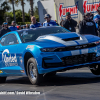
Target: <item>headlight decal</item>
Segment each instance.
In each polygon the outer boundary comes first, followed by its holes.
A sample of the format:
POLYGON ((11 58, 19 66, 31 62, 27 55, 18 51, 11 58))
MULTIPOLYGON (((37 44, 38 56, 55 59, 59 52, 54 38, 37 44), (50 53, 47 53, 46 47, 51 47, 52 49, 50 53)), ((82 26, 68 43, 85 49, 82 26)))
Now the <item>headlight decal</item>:
POLYGON ((100 45, 100 39, 99 41, 93 42, 86 44, 79 45, 71 46, 63 47, 49 48, 41 48, 40 50, 43 52, 55 52, 68 51, 74 50, 87 49, 95 47, 99 45, 100 45))
POLYGON ((43 48, 39 50, 43 51, 41 52, 52 52, 57 48, 43 48))

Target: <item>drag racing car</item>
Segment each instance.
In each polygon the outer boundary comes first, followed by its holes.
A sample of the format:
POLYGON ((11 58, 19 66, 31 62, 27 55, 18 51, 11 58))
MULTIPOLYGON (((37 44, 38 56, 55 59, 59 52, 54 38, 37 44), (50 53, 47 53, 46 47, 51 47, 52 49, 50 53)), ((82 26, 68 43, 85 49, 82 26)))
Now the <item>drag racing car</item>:
POLYGON ((69 70, 70 69, 78 68, 86 66, 90 68, 91 72, 96 75, 100 75, 100 38, 96 36, 90 35, 84 35, 84 36, 74 32, 70 32, 62 27, 58 26, 50 26, 46 27, 42 27, 31 29, 26 29, 14 31, 8 33, 4 35, 0 38, 0 82, 5 82, 7 77, 10 76, 28 76, 29 79, 32 84, 36 85, 40 83, 43 79, 43 77, 45 74, 54 75, 57 73, 56 72, 69 70))

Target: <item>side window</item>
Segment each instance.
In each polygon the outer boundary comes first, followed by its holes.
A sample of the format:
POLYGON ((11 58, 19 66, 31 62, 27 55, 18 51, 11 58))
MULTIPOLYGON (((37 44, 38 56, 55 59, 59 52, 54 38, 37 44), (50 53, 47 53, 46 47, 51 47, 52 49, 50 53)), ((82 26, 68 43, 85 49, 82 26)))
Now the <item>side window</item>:
POLYGON ((18 44, 18 42, 16 36, 14 34, 11 34, 7 35, 3 37, 2 37, 1 41, 1 45, 5 46, 8 45, 18 44))

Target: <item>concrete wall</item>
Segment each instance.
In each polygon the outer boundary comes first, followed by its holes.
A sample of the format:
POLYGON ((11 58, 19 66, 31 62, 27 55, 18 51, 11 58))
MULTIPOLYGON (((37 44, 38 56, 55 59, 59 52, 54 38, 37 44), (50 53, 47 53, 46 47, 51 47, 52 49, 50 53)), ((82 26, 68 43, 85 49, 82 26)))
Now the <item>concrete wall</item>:
POLYGON ((54 0, 47 0, 43 1, 38 1, 38 5, 39 15, 39 19, 42 24, 45 20, 44 17, 46 13, 49 13, 51 15, 52 19, 52 20, 56 20, 55 16, 54 5, 54 0))

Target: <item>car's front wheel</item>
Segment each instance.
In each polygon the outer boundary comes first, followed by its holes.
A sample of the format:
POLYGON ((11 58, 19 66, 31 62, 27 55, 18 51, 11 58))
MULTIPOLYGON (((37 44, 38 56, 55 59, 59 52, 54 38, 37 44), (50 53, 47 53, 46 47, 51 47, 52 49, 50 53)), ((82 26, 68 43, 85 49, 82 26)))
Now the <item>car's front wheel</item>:
POLYGON ((95 75, 100 75, 100 64, 96 65, 91 65, 90 68, 91 72, 95 75))
POLYGON ((42 81, 43 77, 43 75, 38 73, 38 70, 36 62, 34 58, 33 57, 29 59, 27 63, 27 74, 30 81, 33 85, 37 85, 42 81))
POLYGON ((7 77, 0 77, 0 83, 5 83, 7 77))

